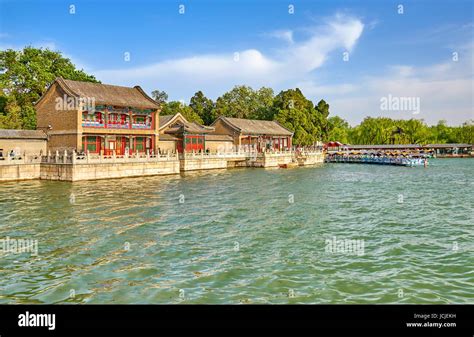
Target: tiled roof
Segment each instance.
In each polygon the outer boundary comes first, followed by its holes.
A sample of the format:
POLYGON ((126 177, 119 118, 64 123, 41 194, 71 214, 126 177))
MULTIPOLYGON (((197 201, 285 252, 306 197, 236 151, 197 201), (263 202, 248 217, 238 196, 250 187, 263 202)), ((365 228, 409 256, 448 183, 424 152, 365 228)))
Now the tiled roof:
POLYGON ((460 148, 469 147, 473 147, 473 144, 459 143, 449 143, 445 144, 428 144, 423 147, 430 148, 460 148))
POLYGON ((157 109, 161 106, 150 97, 138 86, 132 87, 128 87, 104 84, 88 82, 68 80, 59 77, 55 81, 67 94, 74 97, 78 97, 94 99, 96 104, 101 104, 141 108, 157 109))
POLYGON ((198 134, 208 133, 214 131, 214 128, 209 127, 201 125, 195 122, 181 122, 181 121, 174 125, 172 126, 165 131, 167 133, 180 133, 182 132, 198 134))
POLYGON ((160 134, 159 137, 159 141, 172 141, 177 140, 179 139, 169 134, 160 134))
POLYGON ((43 131, 39 130, 28 130, 8 129, 0 129, 0 138, 7 139, 47 139, 46 135, 43 131))
MULTIPOLYGON (((220 120, 232 128, 244 134, 257 135, 267 135, 286 136, 290 136, 294 133, 287 129, 275 121, 259 120, 255 120, 235 118, 223 117, 219 117, 220 120)), ((216 120, 212 125, 213 125, 218 121, 216 120)))
POLYGON ((163 132, 171 134, 185 132, 190 133, 194 133, 198 134, 207 133, 214 131, 214 128, 202 125, 195 122, 190 122, 186 120, 186 118, 179 113, 174 114, 176 115, 166 115, 160 116, 160 121, 159 119, 160 124, 159 129, 160 127, 160 132, 163 132))
POLYGON ((160 128, 170 121, 174 116, 177 116, 175 115, 160 115, 159 118, 159 124, 160 128))

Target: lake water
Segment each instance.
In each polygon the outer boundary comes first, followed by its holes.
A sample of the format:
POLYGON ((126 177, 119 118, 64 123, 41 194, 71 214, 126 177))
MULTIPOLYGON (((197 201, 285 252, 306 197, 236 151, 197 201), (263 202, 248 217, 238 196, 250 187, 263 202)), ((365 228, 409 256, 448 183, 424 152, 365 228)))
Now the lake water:
POLYGON ((37 240, 38 252, 0 252, 0 303, 474 303, 474 223, 473 219, 474 159, 434 159, 428 168, 415 168, 350 164, 326 164, 321 166, 292 169, 240 169, 202 172, 177 176, 163 176, 80 182, 25 181, 0 184, 0 238, 37 240))

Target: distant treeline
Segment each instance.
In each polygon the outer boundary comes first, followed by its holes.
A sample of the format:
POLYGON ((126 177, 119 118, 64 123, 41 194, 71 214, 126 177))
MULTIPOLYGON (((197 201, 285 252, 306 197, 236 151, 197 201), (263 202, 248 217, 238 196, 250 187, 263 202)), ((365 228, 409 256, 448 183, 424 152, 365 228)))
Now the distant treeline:
POLYGON ((393 119, 385 117, 367 117, 358 125, 354 127, 350 127, 348 123, 339 117, 329 117, 329 134, 328 139, 350 144, 406 144, 465 143, 474 144, 474 120, 465 121, 461 126, 453 127, 447 125, 445 120, 439 121, 436 125, 428 126, 423 120, 413 119, 407 120, 393 119))
POLYGON ((382 117, 367 117, 357 126, 351 127, 348 122, 337 116, 329 117, 329 104, 322 100, 315 104, 306 98, 298 88, 282 91, 274 97, 272 88, 263 88, 256 90, 246 86, 237 86, 218 98, 215 103, 198 91, 191 99, 189 104, 174 101, 166 102, 167 94, 161 91, 154 91, 152 96, 163 104, 162 114, 172 114, 179 112, 189 120, 209 125, 219 116, 255 119, 275 120, 294 132, 294 144, 309 145, 319 140, 326 141, 337 141, 348 144, 418 144, 441 143, 474 143, 474 125, 473 120, 468 121, 457 127, 448 126, 445 120, 439 121, 437 125, 429 126, 422 120, 416 119, 405 120, 382 117))
MULTIPOLYGON (((353 144, 464 143, 473 143, 474 125, 472 120, 465 122, 462 126, 456 127, 447 126, 445 121, 440 121, 436 126, 429 126, 421 120, 414 119, 406 120, 395 120, 384 117, 375 118, 367 117, 359 125, 352 127, 344 120, 337 116, 329 116, 329 104, 322 100, 315 104, 304 96, 298 88, 285 90, 275 95, 273 89, 264 87, 256 90, 244 85, 235 87, 221 96, 214 102, 199 91, 194 94, 189 103, 173 101, 168 101, 168 95, 159 89, 152 92, 152 97, 163 105, 161 115, 170 115, 179 112, 189 120, 208 125, 219 116, 254 119, 275 120, 294 132, 294 145, 310 145, 319 140, 326 141, 332 140, 353 144)), ((10 50, 0 51, 0 128, 31 129, 36 128, 36 113, 33 105, 41 96, 56 77, 82 81, 98 82, 95 77, 77 69, 70 60, 62 56, 60 52, 29 47, 25 47, 22 51, 10 50)))

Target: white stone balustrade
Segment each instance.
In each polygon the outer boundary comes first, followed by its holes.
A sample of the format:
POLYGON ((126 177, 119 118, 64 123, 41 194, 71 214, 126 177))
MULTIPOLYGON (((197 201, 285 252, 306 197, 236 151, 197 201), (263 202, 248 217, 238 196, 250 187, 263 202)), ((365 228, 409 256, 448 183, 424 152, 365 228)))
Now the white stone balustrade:
POLYGON ((22 154, 24 155, 20 155, 0 157, 0 165, 10 165, 23 164, 27 164, 40 163, 41 161, 41 155, 30 155, 22 154))
POLYGON ((47 156, 38 156, 38 162, 53 164, 84 164, 107 163, 122 163, 145 162, 151 162, 164 161, 177 160, 177 153, 170 152, 159 154, 154 154, 153 152, 145 153, 139 153, 118 155, 114 152, 112 155, 92 154, 89 152, 79 154, 75 151, 65 151, 63 152, 57 151, 53 154, 49 151, 47 156))

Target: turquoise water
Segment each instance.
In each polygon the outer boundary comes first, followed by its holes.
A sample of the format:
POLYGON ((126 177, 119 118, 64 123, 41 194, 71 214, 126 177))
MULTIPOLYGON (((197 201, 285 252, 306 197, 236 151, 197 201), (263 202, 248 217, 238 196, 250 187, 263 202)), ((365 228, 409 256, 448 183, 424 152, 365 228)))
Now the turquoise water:
POLYGON ((69 183, 45 181, 26 181, 0 184, 0 238, 38 240, 38 254, 0 252, 0 303, 474 303, 474 253, 473 203, 474 159, 437 159, 427 168, 414 168, 349 164, 326 164, 322 166, 291 169, 241 169, 195 173, 182 176, 163 176, 69 183), (328 251, 327 240, 360 240, 359 250, 328 251))

